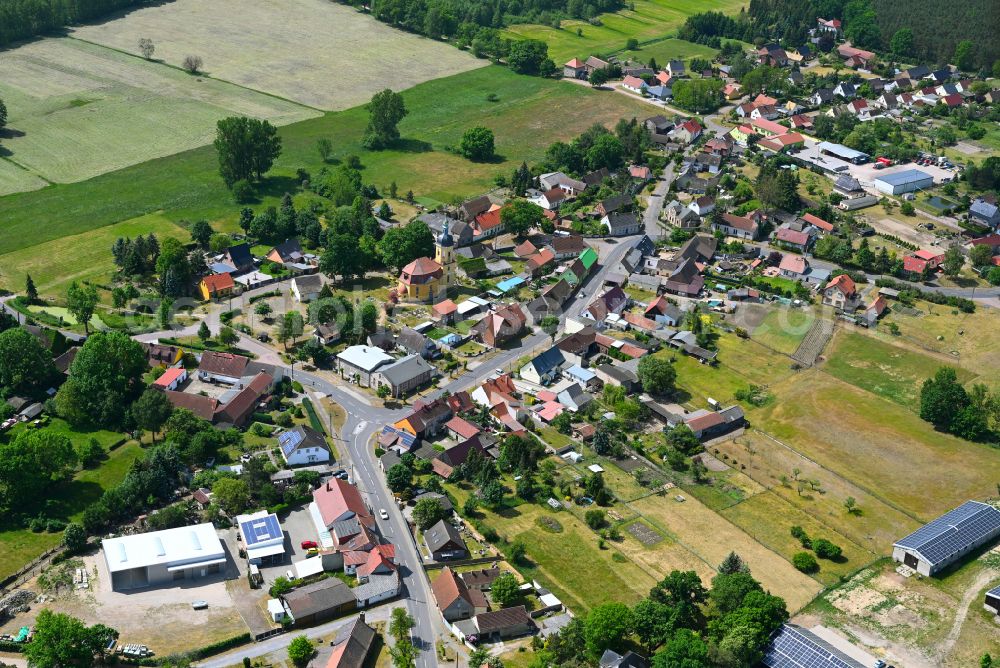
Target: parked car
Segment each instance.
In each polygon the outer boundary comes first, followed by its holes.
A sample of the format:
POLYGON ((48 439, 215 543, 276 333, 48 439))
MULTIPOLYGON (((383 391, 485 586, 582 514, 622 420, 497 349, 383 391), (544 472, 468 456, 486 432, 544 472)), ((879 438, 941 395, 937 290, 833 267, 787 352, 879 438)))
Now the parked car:
POLYGON ((389 516, 386 510, 384 509, 380 509, 379 514, 382 520, 388 520, 389 516))
POLYGON ((312 540, 305 540, 301 542, 301 548, 306 550, 311 549, 317 548, 318 546, 317 542, 312 540))

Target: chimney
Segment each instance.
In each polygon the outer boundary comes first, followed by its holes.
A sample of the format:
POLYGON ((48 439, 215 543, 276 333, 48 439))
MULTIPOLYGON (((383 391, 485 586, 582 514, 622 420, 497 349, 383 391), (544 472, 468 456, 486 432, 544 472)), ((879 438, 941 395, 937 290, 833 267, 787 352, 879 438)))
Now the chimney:
POLYGON ((360 622, 363 624, 365 623, 365 612, 361 610, 358 617, 360 622))
POLYGON ((329 479, 326 483, 326 491, 331 491, 331 487, 329 479))

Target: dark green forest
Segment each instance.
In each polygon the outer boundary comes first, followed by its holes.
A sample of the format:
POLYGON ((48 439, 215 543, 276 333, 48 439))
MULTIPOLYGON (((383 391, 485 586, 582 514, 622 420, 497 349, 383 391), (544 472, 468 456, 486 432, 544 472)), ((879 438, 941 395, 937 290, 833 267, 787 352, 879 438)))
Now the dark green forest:
MULTIPOLYGON (((1000 58, 1000 42, 994 34, 1000 24, 1000 3, 996 0, 968 0, 959 7, 939 0, 751 0, 747 10, 734 17, 715 12, 706 12, 689 17, 678 33, 681 38, 718 47, 722 38, 737 39, 758 44, 779 40, 790 47, 806 43, 818 17, 842 20, 845 38, 856 46, 892 55, 900 60, 932 64, 958 64, 965 70, 988 69, 1000 58), (899 30, 907 34, 897 37, 899 30)), ((834 44, 831 38, 820 43, 822 50, 829 50, 834 44)))
POLYGON ((996 0, 964 0, 959 3, 945 2, 941 0, 872 0, 884 43, 888 47, 892 36, 901 28, 908 27, 913 31, 914 56, 929 63, 954 63, 954 57, 959 41, 968 40, 973 44, 975 66, 988 68, 1000 58, 1000 2, 996 0))
POLYGON ((145 0, 0 0, 0 47, 59 29, 72 24, 93 20, 125 8, 142 4, 145 0))

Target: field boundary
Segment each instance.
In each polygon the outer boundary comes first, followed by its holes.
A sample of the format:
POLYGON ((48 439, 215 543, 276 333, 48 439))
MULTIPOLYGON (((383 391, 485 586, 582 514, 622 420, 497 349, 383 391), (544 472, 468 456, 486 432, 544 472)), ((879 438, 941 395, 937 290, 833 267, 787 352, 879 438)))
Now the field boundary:
POLYGON ((835 328, 835 322, 824 318, 818 318, 807 333, 791 358, 804 366, 811 367, 815 365, 816 361, 823 352, 834 334, 835 328))

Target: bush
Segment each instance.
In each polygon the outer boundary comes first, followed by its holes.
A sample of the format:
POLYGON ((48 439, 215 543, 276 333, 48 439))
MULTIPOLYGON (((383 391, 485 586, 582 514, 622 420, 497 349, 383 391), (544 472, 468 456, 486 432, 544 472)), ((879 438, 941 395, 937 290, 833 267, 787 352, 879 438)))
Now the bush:
POLYGON ((66 523, 64 521, 56 519, 48 519, 45 524, 45 530, 50 533, 56 533, 64 531, 66 527, 66 523))
POLYGON ((300 393, 304 392, 304 389, 302 385, 299 381, 295 381, 293 380, 291 386, 292 384, 292 388, 295 392, 300 393))
POLYGON ((818 563, 813 555, 807 552, 799 552, 794 555, 792 561, 793 565, 799 570, 804 573, 813 573, 819 570, 819 566, 818 563))
POLYGON ((831 560, 836 560, 840 559, 842 555, 842 548, 826 539, 820 538, 812 541, 812 547, 814 551, 819 558, 831 560))
POLYGON ((597 530, 603 527, 606 523, 606 516, 604 511, 597 509, 592 509, 585 512, 585 522, 592 530, 597 530))
POLYGON ((802 546, 807 549, 812 549, 812 544, 811 540, 801 526, 796 525, 791 527, 790 534, 800 542, 802 546))

